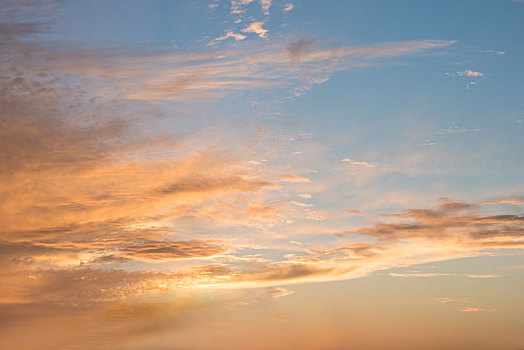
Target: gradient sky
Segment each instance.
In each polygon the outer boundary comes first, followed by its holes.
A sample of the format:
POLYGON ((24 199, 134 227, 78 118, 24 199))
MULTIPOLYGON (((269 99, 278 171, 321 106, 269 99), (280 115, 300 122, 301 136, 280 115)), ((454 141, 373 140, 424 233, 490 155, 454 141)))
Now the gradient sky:
POLYGON ((0 349, 114 349, 137 350, 221 349, 524 349, 524 68, 524 0, 313 1, 281 0, 104 1, 0 0, 0 349))

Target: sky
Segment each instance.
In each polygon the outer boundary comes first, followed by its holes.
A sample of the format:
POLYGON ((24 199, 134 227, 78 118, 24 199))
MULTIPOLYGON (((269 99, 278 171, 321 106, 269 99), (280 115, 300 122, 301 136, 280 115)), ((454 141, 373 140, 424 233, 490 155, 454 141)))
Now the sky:
POLYGON ((151 0, 0 0, 0 349, 150 350, 209 349, 514 349, 524 349, 524 68, 524 0, 368 0, 364 1, 308 0, 151 0))

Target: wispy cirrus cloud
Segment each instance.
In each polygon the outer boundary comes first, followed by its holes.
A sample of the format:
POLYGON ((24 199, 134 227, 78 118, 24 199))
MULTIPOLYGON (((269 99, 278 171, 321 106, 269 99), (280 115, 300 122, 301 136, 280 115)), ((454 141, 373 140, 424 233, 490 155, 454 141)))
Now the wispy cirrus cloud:
MULTIPOLYGON (((75 76, 90 80, 91 84, 98 87, 100 96, 109 91, 117 92, 120 96, 128 99, 153 102, 174 100, 187 101, 197 101, 221 98, 229 94, 272 88, 303 88, 316 83, 325 82, 333 72, 377 64, 382 59, 411 55, 422 51, 441 48, 451 45, 452 41, 419 40, 403 42, 375 44, 363 46, 351 46, 328 49, 316 47, 310 43, 285 45, 265 44, 262 50, 249 45, 235 49, 219 50, 213 49, 197 52, 169 52, 154 54, 146 54, 121 50, 92 51, 72 50, 57 53, 57 49, 35 46, 31 47, 32 53, 30 57, 24 55, 28 43, 10 43, 10 55, 3 58, 4 64, 25 64, 31 69, 25 74, 38 74, 46 69, 53 72, 54 77, 75 76)), ((240 40, 242 35, 228 32, 222 39, 232 38, 240 40)), ((246 29, 255 31, 264 36, 267 32, 259 31, 257 26, 246 29)))

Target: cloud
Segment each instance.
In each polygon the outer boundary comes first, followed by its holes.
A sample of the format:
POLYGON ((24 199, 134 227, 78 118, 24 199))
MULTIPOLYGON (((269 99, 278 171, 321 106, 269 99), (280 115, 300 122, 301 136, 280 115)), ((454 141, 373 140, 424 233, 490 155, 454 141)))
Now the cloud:
POLYGON ((499 276, 497 275, 481 274, 468 274, 470 275, 465 275, 465 277, 472 278, 495 278, 499 276))
POLYGON ((269 15, 269 11, 272 1, 273 0, 259 0, 261 5, 262 11, 266 16, 269 15))
POLYGON ((468 70, 458 72, 456 73, 460 76, 475 77, 481 77, 485 75, 485 74, 480 72, 474 71, 468 69, 468 70))
POLYGON ((390 276, 397 277, 433 277, 450 276, 450 274, 442 273, 389 273, 390 276))
POLYGON ((281 175, 279 178, 279 180, 284 182, 299 183, 309 183, 310 181, 310 179, 303 177, 293 175, 289 175, 285 174, 287 175, 281 175))
POLYGON ((241 30, 244 32, 249 33, 253 33, 257 34, 260 38, 267 38, 266 33, 267 35, 268 30, 263 28, 262 29, 263 22, 254 22, 245 28, 241 30))
POLYGON ((234 284, 250 286, 257 286, 272 285, 285 282, 289 283, 313 280, 327 276, 333 272, 333 267, 326 267, 303 263, 277 263, 264 266, 262 269, 250 271, 236 276, 230 281, 235 283, 234 284))
POLYGON ((309 52, 314 47, 315 43, 315 41, 310 39, 310 40, 303 38, 302 38, 298 40, 294 42, 293 42, 286 46, 286 50, 287 50, 290 56, 292 61, 300 61, 301 57, 305 54, 309 52))
MULTIPOLYGON (((4 303, 37 303, 47 298, 65 300, 77 294, 88 302, 99 300, 119 300, 139 293, 132 290, 155 291, 143 285, 166 279, 176 281, 204 278, 200 273, 162 277, 150 271, 162 263, 206 259, 230 252, 233 248, 219 239, 200 239, 190 234, 194 228, 217 230, 241 219, 244 227, 279 217, 278 203, 257 199, 259 193, 277 186, 249 170, 247 154, 223 152, 219 137, 198 135, 199 130, 182 136, 149 131, 143 126, 166 116, 162 112, 148 104, 127 98, 125 90, 134 84, 132 80, 149 71, 147 55, 127 55, 120 51, 76 51, 29 40, 30 35, 41 33, 43 27, 33 26, 34 31, 12 27, 2 27, 1 45, 9 52, 0 58, 4 70, 0 78, 0 137, 2 144, 0 155, 0 220, 2 224, 0 235, 0 264, 4 270, 0 284, 8 285, 18 272, 22 277, 10 291, 2 295, 4 303), (104 286, 94 284, 106 291, 99 295, 93 290, 83 294, 75 287, 71 289, 70 296, 52 295, 35 287, 25 287, 32 283, 43 283, 49 288, 61 288, 61 279, 73 275, 72 269, 82 270, 87 274, 104 276, 104 286), (102 271, 130 269, 130 265, 142 273, 113 272, 114 279, 108 278, 102 271), (191 145, 191 137, 212 142, 191 145)), ((156 56, 157 64, 187 64, 195 59, 206 60, 217 54, 214 50, 208 54, 171 57, 156 56)), ((198 81, 198 77, 189 75, 169 85, 170 92, 181 91, 198 81)))
POLYGON ((295 201, 290 201, 289 204, 291 204, 301 207, 311 207, 314 205, 295 201))
POLYGON ((130 245, 123 250, 123 257, 135 260, 156 261, 167 261, 180 259, 210 257, 227 251, 226 249, 215 242, 203 242, 194 240, 192 241, 153 241, 137 244, 130 245))
POLYGON ((453 302, 457 301, 453 298, 445 297, 441 297, 443 298, 438 298, 438 301, 441 303, 447 303, 453 302))
POLYGON ((483 204, 488 205, 504 204, 508 204, 518 206, 524 206, 524 197, 520 197, 516 196, 517 197, 511 197, 500 199, 491 200, 483 202, 483 204))
MULTIPOLYGON (((231 14, 238 15, 243 15, 247 11, 246 7, 250 4, 254 2, 256 0, 231 0, 231 14)), ((269 10, 271 6, 272 2, 272 0, 259 0, 262 12, 265 16, 269 15, 269 10)))
POLYGON ((464 202, 459 202, 444 198, 437 209, 407 209, 399 214, 391 214, 387 217, 399 219, 401 222, 377 223, 374 227, 358 229, 350 233, 364 234, 375 237, 381 241, 416 240, 424 239, 425 240, 442 241, 472 247, 485 247, 524 246, 521 240, 524 236, 524 217, 519 215, 483 215, 476 212, 478 205, 464 202))
POLYGON ((246 37, 247 36, 237 33, 232 32, 234 31, 230 31, 228 32, 222 36, 216 38, 207 45, 210 46, 211 46, 216 44, 217 42, 229 39, 230 38, 236 39, 234 40, 236 41, 240 41, 245 39, 246 37))
POLYGON ((284 10, 284 12, 288 12, 292 10, 293 10, 294 6, 292 3, 288 3, 284 4, 283 12, 284 10))
POLYGON ((253 2, 255 0, 231 0, 231 14, 242 14, 246 12, 245 6, 246 6, 253 2))
POLYGON ((469 130, 465 128, 459 128, 456 126, 452 126, 454 127, 444 128, 446 129, 441 129, 436 133, 439 134, 460 134, 465 132, 469 130))
POLYGON ((2 304, 13 304, 44 303, 59 306, 86 306, 103 303, 111 303, 122 300, 131 296, 166 290, 164 282, 168 275, 156 272, 127 272, 120 270, 83 269, 36 270, 30 271, 19 269, 4 270, 0 275, 4 287, 2 293, 2 304))
POLYGON ((363 257, 370 257, 378 254, 385 250, 384 248, 379 246, 363 243, 358 243, 356 244, 348 245, 337 249, 337 251, 342 251, 345 253, 349 253, 350 257, 354 257, 358 258, 363 257))
POLYGON ((18 1, 4 1, 0 2, 0 41, 4 44, 7 42, 13 42, 23 38, 35 38, 35 35, 47 31, 52 23, 52 16, 62 1, 60 0, 46 0, 40 1, 24 0, 18 1))
MULTIPOLYGON (((86 51, 70 49, 61 53, 59 48, 50 49, 22 42, 10 45, 9 55, 2 58, 6 64, 13 65, 17 64, 27 67, 26 73, 18 77, 24 79, 40 74, 47 74, 50 82, 50 71, 55 79, 67 79, 72 76, 81 77, 87 83, 98 89, 97 95, 101 97, 106 93, 117 94, 131 100, 157 102, 172 100, 191 101, 207 101, 211 99, 217 99, 230 94, 259 89, 301 87, 326 81, 331 73, 356 67, 368 66, 378 59, 413 54, 420 51, 449 45, 454 42, 432 41, 418 41, 376 44, 365 46, 351 46, 328 49, 319 48, 304 40, 284 46, 268 43, 259 48, 248 46, 227 50, 208 50, 197 52, 184 52, 174 51, 155 54, 147 54, 116 49, 112 50, 86 51), (31 56, 23 55, 27 50, 32 52, 31 56)), ((239 34, 232 33, 223 37, 240 39, 239 34)), ((29 89, 28 84, 22 84, 18 89, 29 89)), ((258 31, 258 26, 250 28, 258 31)))
POLYGON ((284 288, 278 287, 271 290, 270 294, 272 298, 279 298, 291 295, 295 292, 286 289, 284 288))
POLYGON ((493 309, 487 309, 475 307, 468 307, 464 308, 460 308, 458 309, 462 312, 472 313, 485 312, 495 312, 496 310, 492 308, 493 309))
MULTIPOLYGON (((3 13, 9 14, 4 33, 0 38, 7 54, 2 56, 2 65, 6 67, 24 67, 19 70, 20 76, 12 77, 13 83, 47 74, 47 81, 42 78, 39 82, 41 91, 55 87, 46 85, 51 81, 81 79, 85 88, 90 85, 97 98, 116 95, 137 101, 159 102, 171 100, 184 101, 204 101, 215 100, 232 93, 271 88, 293 89, 292 95, 301 89, 307 89, 309 85, 326 81, 332 72, 371 65, 373 60, 400 56, 451 45, 452 41, 423 40, 330 48, 313 47, 305 38, 289 44, 268 42, 256 47, 248 45, 229 50, 171 51, 148 53, 127 49, 93 49, 87 50, 69 47, 65 49, 59 45, 37 38, 53 20, 58 1, 48 1, 40 2, 28 1, 8 7, 3 13), (30 15, 20 9, 27 5, 30 15), (294 63, 291 70, 289 63, 294 63)), ((263 29, 263 22, 257 21, 244 28, 244 33, 254 33, 262 37, 267 37, 267 29, 263 29)), ((210 46, 222 40, 234 39, 240 42, 245 35, 230 31, 210 42, 210 46)), ((241 12, 254 0, 232 0, 232 10, 241 12)), ((27 83, 18 88, 29 92, 27 83)))
POLYGON ((372 163, 364 161, 357 161, 347 158, 346 158, 341 161, 348 163, 353 166, 358 167, 368 168, 372 168, 376 167, 378 163, 372 163))

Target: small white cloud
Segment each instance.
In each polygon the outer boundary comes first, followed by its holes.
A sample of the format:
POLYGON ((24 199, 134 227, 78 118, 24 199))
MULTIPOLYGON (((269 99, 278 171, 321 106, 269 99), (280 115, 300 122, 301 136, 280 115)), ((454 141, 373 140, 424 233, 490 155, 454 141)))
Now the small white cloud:
POLYGON ((466 87, 464 88, 469 89, 473 86, 476 85, 476 82, 468 82, 470 83, 466 84, 466 87))
POLYGON ((458 72, 456 73, 460 76, 477 77, 481 77, 485 74, 477 71, 473 71, 468 69, 468 70, 458 72))
POLYGON ((311 198, 311 195, 309 194, 300 194, 297 196, 303 198, 307 199, 311 198))
POLYGON ((286 3, 284 6, 283 10, 284 12, 288 12, 292 10, 293 10, 294 6, 292 3, 286 3))
POLYGON ((347 158, 346 158, 341 161, 346 162, 353 166, 357 167, 372 168, 376 167, 378 163, 372 163, 364 161, 357 161, 347 158))
POLYGON ((208 46, 215 45, 217 42, 225 40, 232 38, 236 40, 234 41, 240 41, 245 39, 246 37, 245 35, 237 33, 235 33, 231 31, 229 31, 224 35, 216 38, 208 44, 208 46))
POLYGON ((265 23, 261 22, 253 22, 247 27, 242 30, 243 32, 250 33, 254 33, 258 35, 258 36, 262 38, 266 38, 266 33, 267 35, 268 30, 263 28, 262 25, 265 23))
POLYGON ((506 52, 504 51, 497 51, 496 54, 501 55, 505 55, 506 52))
POLYGON ((291 244, 302 246, 303 244, 303 243, 296 241, 291 240, 291 241, 288 242, 291 244))
POLYGON ((246 12, 246 10, 244 7, 254 1, 255 0, 231 0, 231 14, 242 14, 246 12))

